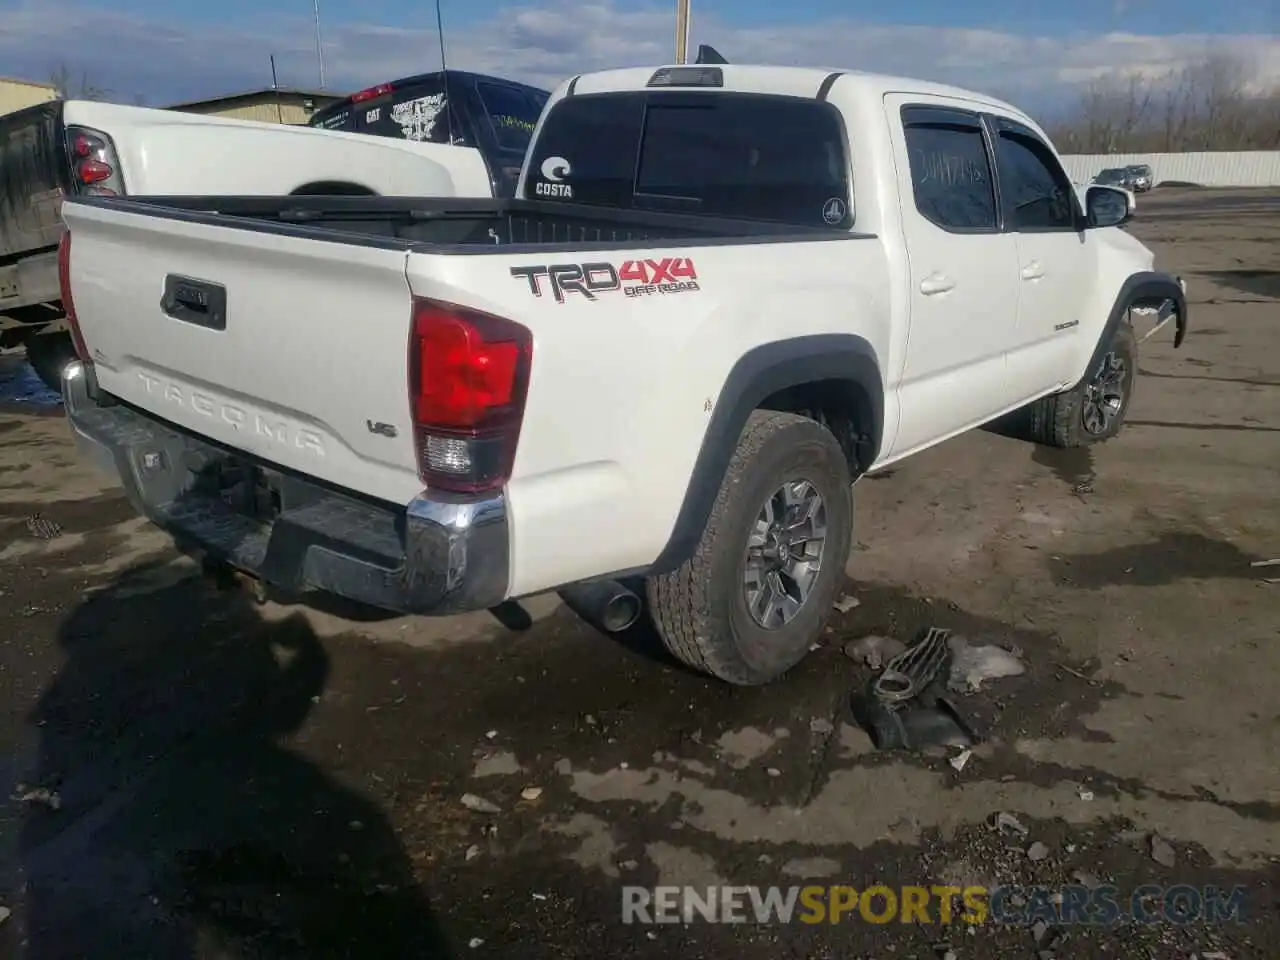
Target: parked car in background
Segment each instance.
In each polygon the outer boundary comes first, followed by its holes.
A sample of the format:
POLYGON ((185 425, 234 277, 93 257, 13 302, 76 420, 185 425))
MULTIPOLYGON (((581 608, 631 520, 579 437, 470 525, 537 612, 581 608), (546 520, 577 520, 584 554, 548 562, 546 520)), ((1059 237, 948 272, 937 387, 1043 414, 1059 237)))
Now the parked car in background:
POLYGON ((0 117, 0 348, 24 347, 34 369, 47 386, 58 390, 62 366, 75 355, 65 325, 58 282, 57 247, 62 231, 60 208, 66 197, 144 195, 390 195, 487 198, 511 196, 531 133, 550 92, 491 76, 449 70, 373 86, 319 112, 308 125, 284 125, 88 101, 53 101, 0 117))
POLYGON ((1145 164, 1129 165, 1126 170, 1130 178, 1130 187, 1134 192, 1141 193, 1149 191, 1153 185, 1153 173, 1151 167, 1145 164))
POLYGON ((1132 179, 1127 167, 1122 167, 1102 169, 1094 178, 1092 182, 1099 185, 1116 186, 1131 190, 1132 179))

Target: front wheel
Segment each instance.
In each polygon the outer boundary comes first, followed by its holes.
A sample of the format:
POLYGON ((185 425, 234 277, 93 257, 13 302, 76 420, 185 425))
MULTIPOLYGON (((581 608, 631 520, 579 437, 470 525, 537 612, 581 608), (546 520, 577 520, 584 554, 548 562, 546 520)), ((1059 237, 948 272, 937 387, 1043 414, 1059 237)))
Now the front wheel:
POLYGON ((1031 441, 1060 448, 1079 447, 1101 442, 1118 435, 1125 420, 1132 397, 1137 374, 1137 343, 1133 328, 1128 322, 1121 322, 1113 333, 1100 361, 1079 385, 1072 390, 1042 398, 1031 404, 1029 410, 1031 441))
POLYGON ((649 578, 646 585, 650 615, 667 649, 683 663, 735 685, 761 685, 779 677, 803 659, 827 622, 836 592, 843 580, 852 534, 852 493, 848 462, 834 434, 816 421, 790 413, 755 411, 750 417, 727 470, 701 540, 693 556, 674 572, 649 578))

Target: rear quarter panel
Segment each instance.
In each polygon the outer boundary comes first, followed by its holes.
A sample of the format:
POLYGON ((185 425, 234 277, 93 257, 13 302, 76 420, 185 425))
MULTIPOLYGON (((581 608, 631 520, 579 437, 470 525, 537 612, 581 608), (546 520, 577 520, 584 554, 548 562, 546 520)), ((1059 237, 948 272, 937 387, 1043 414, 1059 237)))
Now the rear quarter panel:
POLYGON ((751 348, 789 338, 819 333, 859 333, 883 356, 889 345, 887 271, 882 245, 875 239, 843 239, 838 241, 773 243, 495 255, 409 255, 408 278, 413 294, 453 302, 523 322, 534 334, 532 374, 525 416, 508 497, 513 524, 512 594, 522 595, 591 576, 648 566, 658 556, 670 536, 711 416, 732 366, 751 348), (664 261, 688 257, 696 273, 696 289, 628 295, 626 288, 597 293, 594 300, 571 292, 558 301, 543 281, 542 296, 534 296, 526 278, 512 275, 512 268, 561 263, 609 263, 619 271, 627 261, 664 261))

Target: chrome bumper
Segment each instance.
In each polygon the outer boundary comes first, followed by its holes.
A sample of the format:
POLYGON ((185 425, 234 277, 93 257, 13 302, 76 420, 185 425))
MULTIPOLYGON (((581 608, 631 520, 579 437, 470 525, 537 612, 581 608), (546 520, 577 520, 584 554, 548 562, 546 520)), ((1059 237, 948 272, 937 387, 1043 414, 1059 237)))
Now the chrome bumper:
MULTIPOLYGON (((209 489, 208 468, 231 464, 237 456, 133 408, 99 395, 91 367, 73 361, 63 373, 64 406, 80 454, 119 479, 136 510, 172 535, 181 549, 224 562, 288 593, 326 592, 388 610, 416 614, 445 615, 489 608, 506 599, 509 579, 509 539, 505 498, 500 493, 476 499, 423 494, 404 507, 377 505, 290 475, 277 474, 281 510, 267 521, 231 507, 216 490, 209 489)), ((242 458, 241 465, 271 467, 242 458)))

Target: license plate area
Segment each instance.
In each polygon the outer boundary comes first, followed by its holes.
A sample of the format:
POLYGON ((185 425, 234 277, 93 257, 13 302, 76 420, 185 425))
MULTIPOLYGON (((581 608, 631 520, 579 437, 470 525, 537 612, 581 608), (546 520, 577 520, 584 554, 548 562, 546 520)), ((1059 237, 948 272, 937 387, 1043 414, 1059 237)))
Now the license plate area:
POLYGON ((283 475, 276 471, 245 461, 230 460, 221 465, 218 478, 219 497, 230 509, 265 526, 271 525, 281 513, 283 475))

